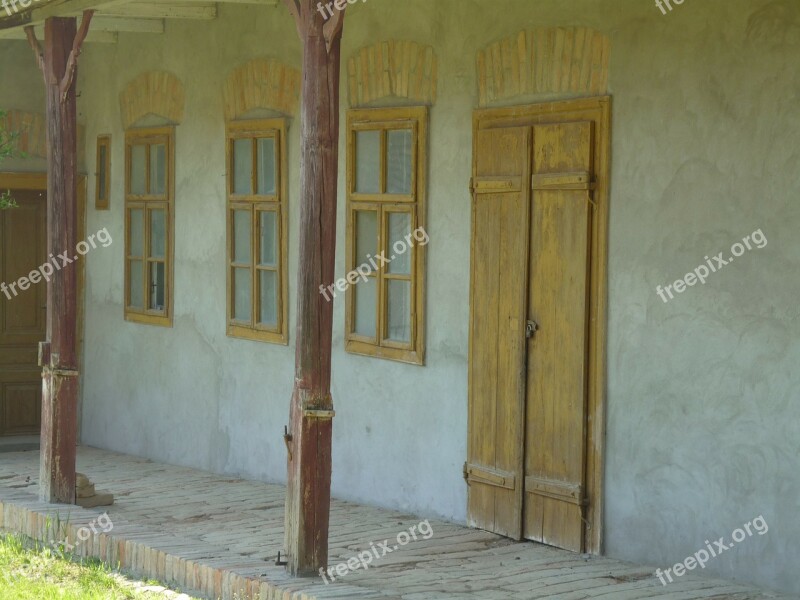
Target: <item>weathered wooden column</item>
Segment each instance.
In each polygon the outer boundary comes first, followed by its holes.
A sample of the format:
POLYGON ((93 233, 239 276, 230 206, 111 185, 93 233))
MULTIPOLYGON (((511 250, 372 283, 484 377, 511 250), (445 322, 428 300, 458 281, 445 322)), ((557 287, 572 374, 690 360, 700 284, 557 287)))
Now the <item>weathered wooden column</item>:
POLYGON ((41 501, 75 504, 78 383, 77 316, 77 268, 61 259, 59 254, 72 261, 75 256, 78 226, 77 195, 77 159, 76 84, 77 60, 92 17, 92 11, 86 11, 78 31, 75 18, 50 18, 45 21, 43 52, 31 26, 26 28, 28 40, 36 55, 36 60, 43 73, 46 90, 46 126, 48 173, 47 206, 47 225, 48 253, 59 264, 47 285, 46 341, 40 345, 40 364, 43 368, 41 447, 39 493, 41 501))
POLYGON ((301 197, 295 380, 290 411, 291 427, 286 441, 289 449, 285 533, 285 547, 289 571, 294 575, 314 573, 327 566, 330 499, 333 402, 330 391, 333 305, 319 293, 320 285, 333 282, 336 230, 338 163, 340 45, 345 11, 335 10, 332 16, 317 11, 317 0, 283 0, 295 18, 304 53, 301 117, 301 197))

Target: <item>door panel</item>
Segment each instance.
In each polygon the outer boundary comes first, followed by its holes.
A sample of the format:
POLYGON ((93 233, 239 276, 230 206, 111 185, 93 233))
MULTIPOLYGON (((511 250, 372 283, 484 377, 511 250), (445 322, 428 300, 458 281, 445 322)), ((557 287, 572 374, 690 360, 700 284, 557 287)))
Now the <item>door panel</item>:
POLYGON ((577 122, 534 126, 533 188, 531 213, 528 318, 538 324, 538 329, 529 342, 527 366, 524 537, 579 552, 584 548, 586 433, 589 280, 591 220, 592 122, 577 122))
POLYGON ((472 260, 468 462, 465 466, 465 477, 469 484, 468 519, 470 525, 519 539, 521 535, 522 500, 522 448, 519 441, 523 435, 525 274, 527 261, 527 222, 530 170, 530 128, 510 128, 481 131, 478 136, 473 205, 472 260))
MULTIPOLYGON (((41 370, 37 364, 38 343, 45 338, 46 312, 46 283, 42 280, 25 290, 6 288, 6 293, 0 293, 0 435, 39 434, 41 407, 41 370)), ((0 281, 8 285, 37 268, 46 261, 46 194, 38 191, 11 191, 19 206, 9 210, 0 211, 0 281)))

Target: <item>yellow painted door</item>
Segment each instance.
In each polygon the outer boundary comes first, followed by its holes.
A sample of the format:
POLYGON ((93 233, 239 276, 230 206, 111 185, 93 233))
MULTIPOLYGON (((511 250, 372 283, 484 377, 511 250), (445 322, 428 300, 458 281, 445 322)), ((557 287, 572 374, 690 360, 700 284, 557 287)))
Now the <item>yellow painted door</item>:
POLYGON ((41 407, 41 369, 37 366, 38 343, 45 339, 46 311, 46 285, 43 280, 23 290, 9 285, 40 266, 47 259, 46 242, 46 193, 37 191, 11 191, 19 206, 13 209, 0 211, 0 283, 6 283, 6 289, 0 293, 0 436, 30 434, 38 434, 40 429, 41 407))
POLYGON ((522 533, 522 444, 524 413, 524 379, 525 277, 527 258, 527 241, 526 237, 530 184, 530 127, 480 130, 475 175, 473 181, 471 318, 469 385, 469 423, 468 456, 464 474, 469 485, 468 500, 468 517, 470 525, 519 539, 522 533))
POLYGON ((528 339, 524 484, 524 537, 577 552, 584 550, 584 514, 587 502, 585 487, 586 460, 589 308, 593 157, 593 121, 564 122, 533 126, 532 191, 530 217, 530 249, 527 319, 536 324, 536 332, 528 339))

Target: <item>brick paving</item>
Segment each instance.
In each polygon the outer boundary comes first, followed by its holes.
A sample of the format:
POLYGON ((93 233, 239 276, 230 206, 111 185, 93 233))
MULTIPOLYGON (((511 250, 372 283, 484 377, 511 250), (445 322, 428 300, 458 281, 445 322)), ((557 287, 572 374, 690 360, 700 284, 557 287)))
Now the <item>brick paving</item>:
MULTIPOLYGON (((38 452, 7 453, 0 456, 0 527, 48 540, 48 525, 56 514, 69 525, 68 542, 76 544, 76 554, 95 556, 145 578, 153 578, 209 600, 330 600, 521 600, 551 598, 563 600, 632 600, 657 597, 669 600, 748 600, 795 597, 764 591, 745 585, 688 574, 665 587, 654 577, 652 568, 599 557, 583 556, 533 543, 519 543, 482 531, 431 519, 432 536, 424 540, 424 528, 414 540, 373 561, 370 568, 351 571, 327 585, 320 577, 293 579, 274 562, 282 546, 285 487, 228 477, 83 446, 78 451, 78 469, 90 477, 99 490, 115 494, 114 506, 94 509, 47 505, 37 501, 38 452), (114 525, 107 534, 100 531, 82 543, 76 536, 80 528, 94 523, 106 509, 114 525)), ((419 516, 334 500, 331 508, 330 565, 341 564, 389 539, 393 549, 400 533, 420 523, 419 516)))

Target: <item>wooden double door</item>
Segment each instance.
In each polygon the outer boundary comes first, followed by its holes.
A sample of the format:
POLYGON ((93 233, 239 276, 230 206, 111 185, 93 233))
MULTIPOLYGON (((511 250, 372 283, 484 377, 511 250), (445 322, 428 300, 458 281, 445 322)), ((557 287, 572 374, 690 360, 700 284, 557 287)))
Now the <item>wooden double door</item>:
POLYGON ((524 538, 576 551, 599 550, 599 488, 602 429, 593 425, 602 414, 600 339, 602 276, 605 212, 597 210, 599 201, 605 203, 608 125, 607 98, 592 102, 562 103, 486 112, 476 114, 472 190, 472 243, 468 458, 463 471, 468 487, 468 518, 471 525, 517 539, 524 538))
POLYGON ((6 283, 0 295, 0 436, 38 434, 40 430, 42 381, 37 359, 39 342, 45 340, 47 290, 46 283, 41 281, 22 290, 16 285, 18 280, 40 266, 47 260, 46 215, 47 211, 45 190, 11 190, 18 207, 0 211, 0 283, 6 283))
MULTIPOLYGON (((47 247, 47 178, 45 173, 0 173, 0 190, 10 190, 17 207, 0 211, 0 282, 6 285, 5 290, 0 289, 0 436, 39 435, 41 426, 42 370, 38 365, 38 343, 46 339, 47 299, 47 284, 42 279, 22 290, 16 284, 21 277, 27 276, 50 259, 47 247)), ((77 194, 78 207, 77 240, 85 239, 86 179, 81 175, 78 179, 77 194)), ((79 347, 82 342, 84 261, 83 257, 65 268, 77 268, 78 286, 78 317, 79 347)), ((67 248, 57 250, 53 255, 60 253, 67 248)))

